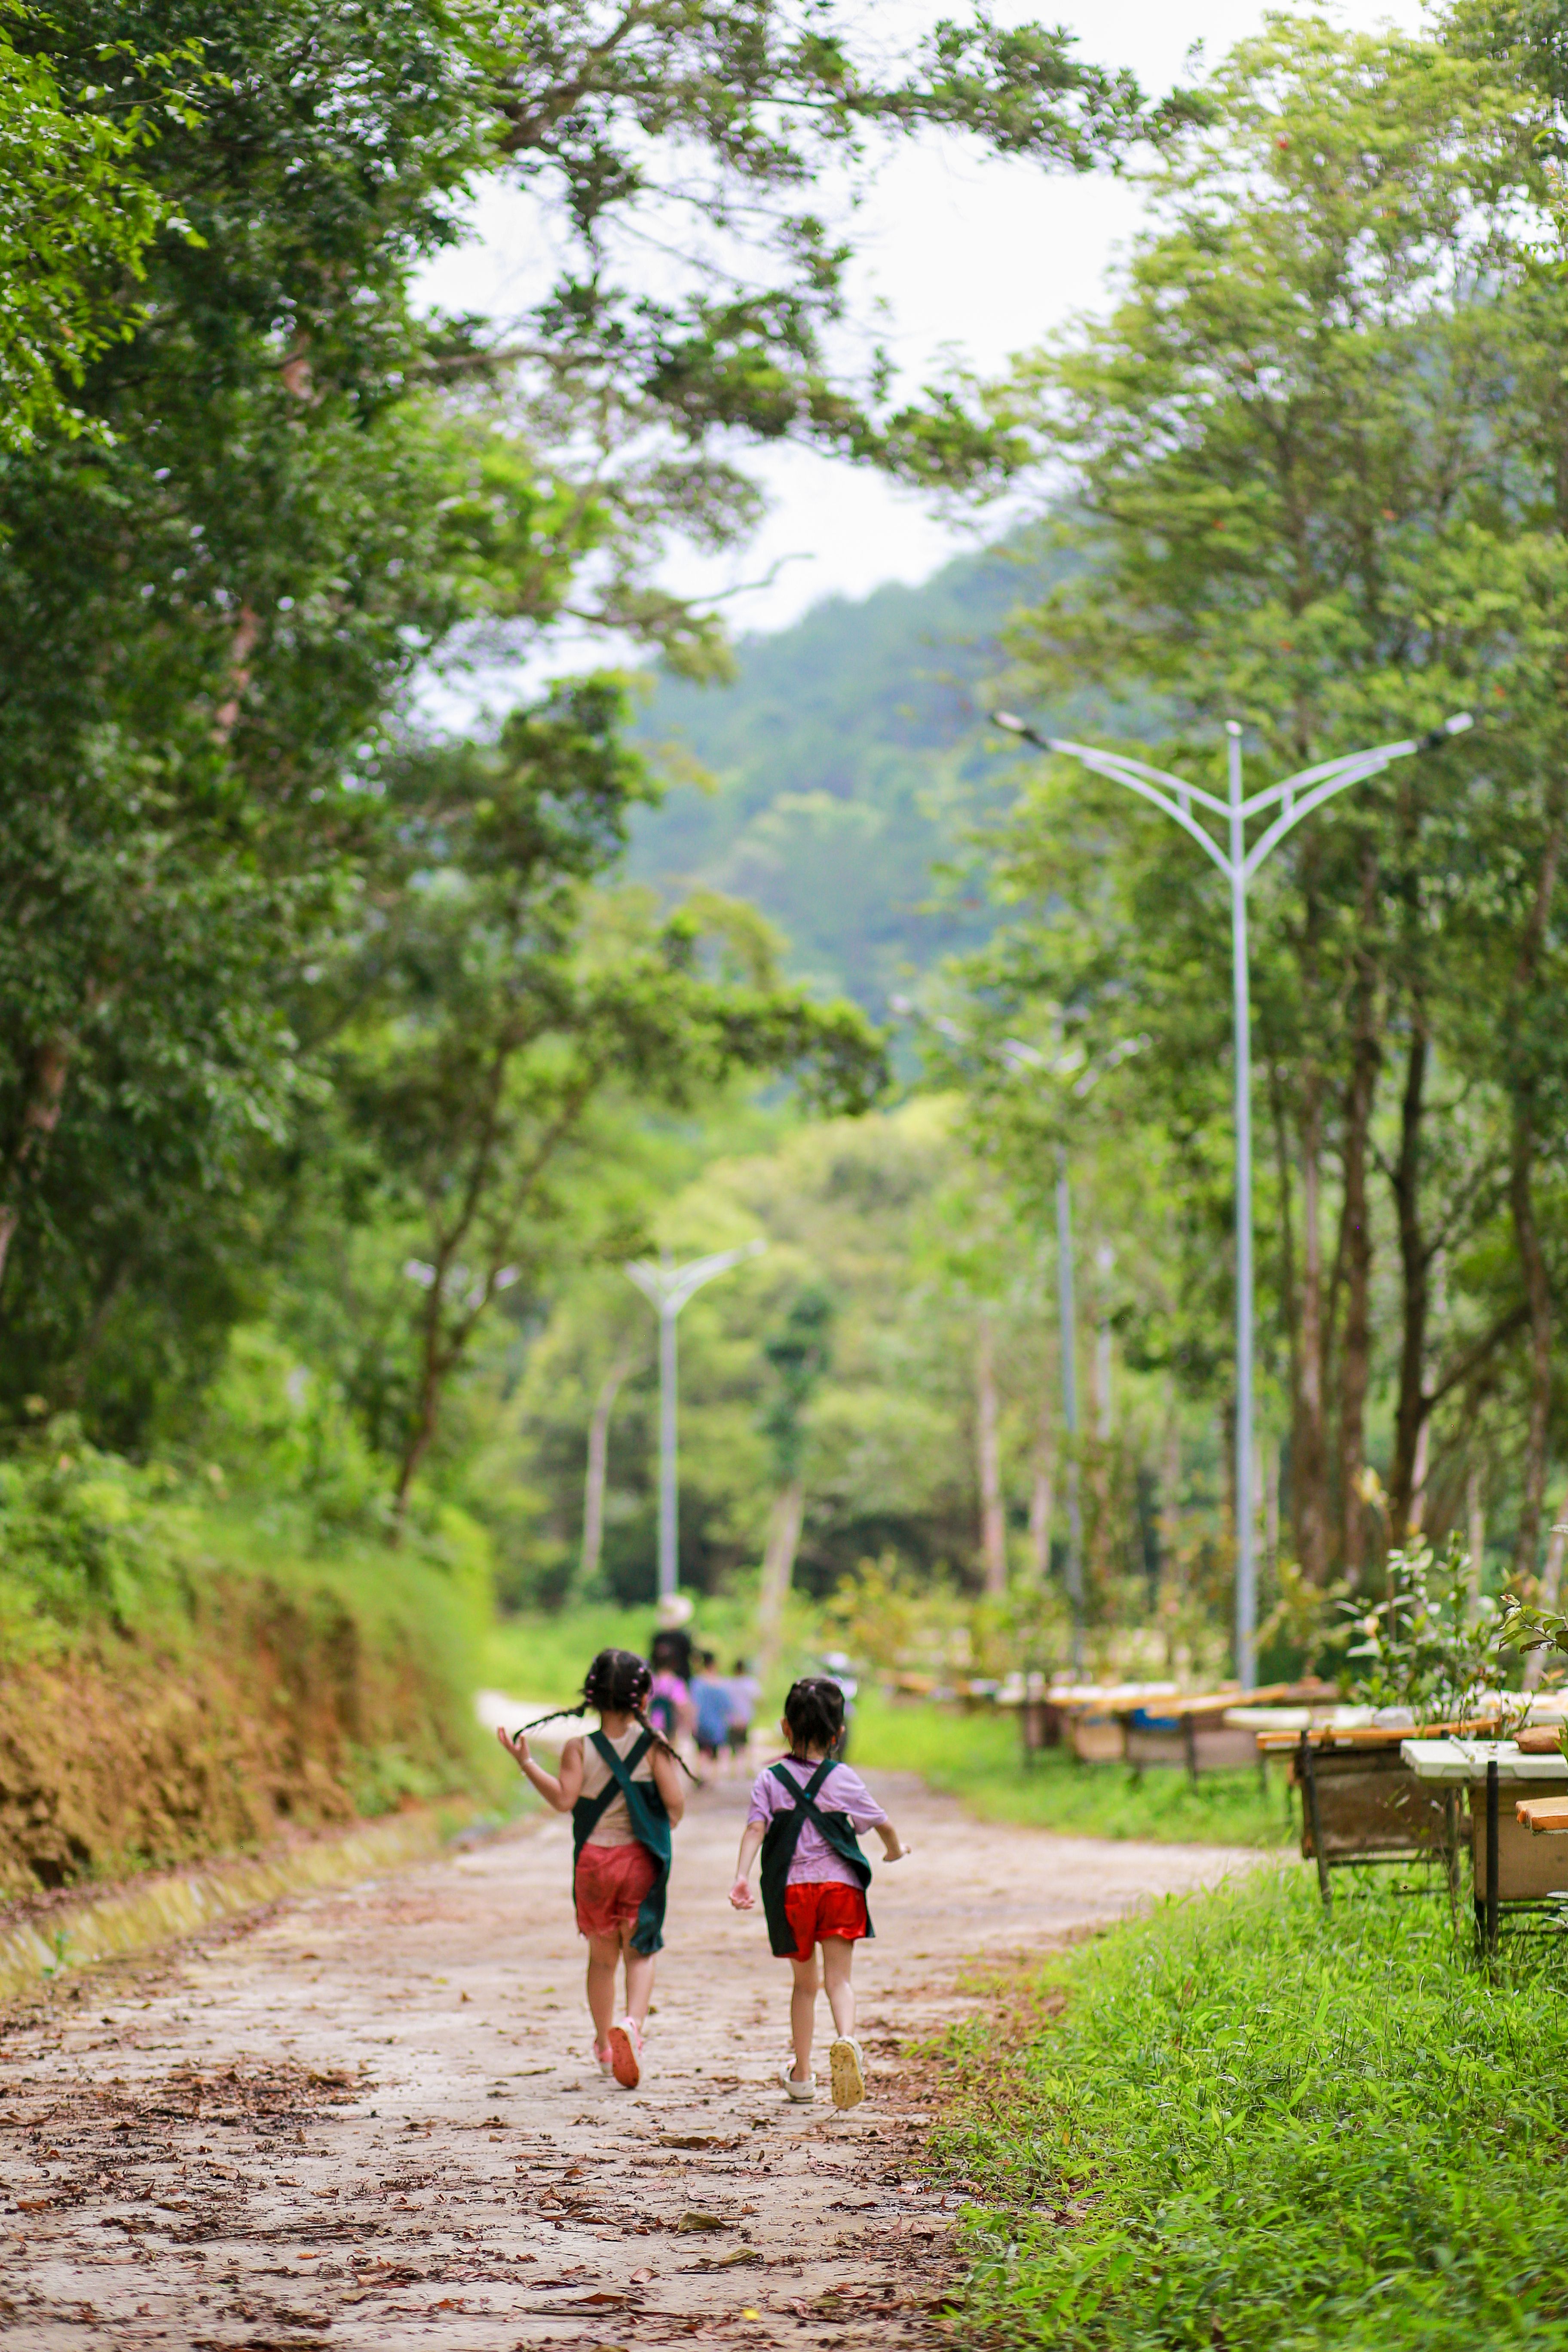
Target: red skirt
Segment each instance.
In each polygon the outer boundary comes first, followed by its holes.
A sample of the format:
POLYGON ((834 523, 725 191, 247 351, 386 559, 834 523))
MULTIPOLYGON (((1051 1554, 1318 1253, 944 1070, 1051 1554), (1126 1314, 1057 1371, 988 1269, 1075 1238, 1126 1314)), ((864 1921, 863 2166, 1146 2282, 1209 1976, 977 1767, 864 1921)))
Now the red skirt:
POLYGON ((837 1882, 800 1882, 784 1886, 784 1911, 795 1940, 795 1959, 809 1959, 817 1941, 833 1937, 848 1941, 862 1939, 868 1934, 868 1908, 863 1890, 837 1882))
POLYGON ((634 1926, 642 1904, 658 1874, 655 1858, 641 1843, 636 1841, 613 1847, 586 1843, 578 1857, 574 1881, 578 1933, 584 1937, 619 1940, 622 1928, 634 1926))

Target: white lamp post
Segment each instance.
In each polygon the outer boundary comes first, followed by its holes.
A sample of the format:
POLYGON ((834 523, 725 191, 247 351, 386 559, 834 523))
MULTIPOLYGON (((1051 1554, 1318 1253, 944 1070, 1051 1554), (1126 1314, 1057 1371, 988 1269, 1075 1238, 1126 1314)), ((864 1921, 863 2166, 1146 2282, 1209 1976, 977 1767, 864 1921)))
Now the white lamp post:
POLYGON ((1237 1285, 1236 1460, 1237 1560, 1235 1600, 1236 1672, 1245 1688, 1255 1680, 1256 1580, 1252 1496, 1254 1286, 1251 1191, 1251 1081, 1247 885, 1268 854, 1299 823, 1339 792, 1384 771, 1394 761, 1441 745, 1473 724, 1469 714, 1458 714, 1423 738, 1384 744, 1310 768, 1243 800, 1240 724, 1228 721, 1228 796, 1225 801, 1170 773, 1128 757, 1041 735, 1012 713, 994 712, 995 724, 1042 751, 1075 759, 1092 772, 1126 786, 1174 819, 1226 877, 1230 890, 1233 983, 1237 1285), (1246 823, 1278 805, 1278 813, 1248 850, 1246 823), (1225 847, 1194 813, 1194 803, 1224 822, 1225 847))
POLYGON ((703 1285, 766 1248, 765 1242, 755 1240, 745 1245, 675 1265, 666 1251, 658 1265, 650 1261, 629 1262, 624 1270, 653 1305, 659 1318, 660 1443, 658 1541, 658 1596, 663 1600, 678 1590, 677 1455, 677 1318, 683 1307, 703 1285))

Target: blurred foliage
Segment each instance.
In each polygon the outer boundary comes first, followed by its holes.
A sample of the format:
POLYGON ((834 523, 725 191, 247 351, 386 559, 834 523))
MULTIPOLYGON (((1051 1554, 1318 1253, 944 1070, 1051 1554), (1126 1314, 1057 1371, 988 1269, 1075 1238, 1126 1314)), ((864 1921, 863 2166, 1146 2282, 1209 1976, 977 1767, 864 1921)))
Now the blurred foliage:
POLYGON ((1409 1707, 1420 1721, 1459 1719, 1473 1715, 1480 1694, 1499 1687, 1504 1662, 1500 1642, 1501 1622, 1496 1601, 1476 1591, 1470 1558, 1456 1532, 1439 1559, 1424 1539, 1389 1553, 1385 1567, 1387 1592, 1370 1612, 1347 1600, 1340 1604, 1345 1643, 1344 1696, 1354 1703, 1379 1707, 1409 1707))

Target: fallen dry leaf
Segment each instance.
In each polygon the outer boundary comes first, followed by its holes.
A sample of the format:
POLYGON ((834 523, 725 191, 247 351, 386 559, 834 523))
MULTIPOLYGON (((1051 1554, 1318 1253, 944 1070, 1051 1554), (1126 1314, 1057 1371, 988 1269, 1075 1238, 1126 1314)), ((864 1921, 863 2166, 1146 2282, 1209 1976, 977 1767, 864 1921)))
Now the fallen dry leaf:
POLYGON ((697 2210, 690 2210, 681 2214, 677 2226, 679 2233, 687 2233, 719 2231, 728 2226, 721 2217, 697 2210))

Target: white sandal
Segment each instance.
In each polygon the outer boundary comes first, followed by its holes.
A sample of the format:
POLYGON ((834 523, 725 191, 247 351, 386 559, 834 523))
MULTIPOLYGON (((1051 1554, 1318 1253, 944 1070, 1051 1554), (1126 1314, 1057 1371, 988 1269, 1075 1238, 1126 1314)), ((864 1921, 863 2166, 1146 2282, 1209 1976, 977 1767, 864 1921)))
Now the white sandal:
POLYGON ((793 2074, 794 2059, 785 2059, 780 2068, 780 2079, 790 2099, 797 2103, 809 2103, 814 2100, 816 2090, 816 2074, 809 2074, 805 2083, 797 2081, 793 2074))
POLYGON ((838 2036, 831 2044, 829 2057, 832 2101, 837 2109, 847 2109, 861 2104, 866 2095, 865 2063, 860 2045, 849 2036, 838 2036))

